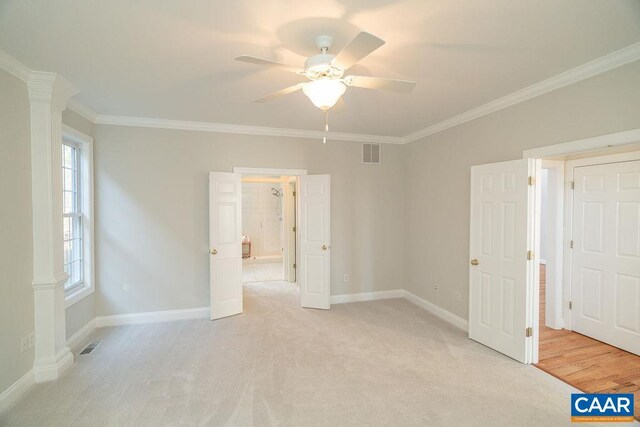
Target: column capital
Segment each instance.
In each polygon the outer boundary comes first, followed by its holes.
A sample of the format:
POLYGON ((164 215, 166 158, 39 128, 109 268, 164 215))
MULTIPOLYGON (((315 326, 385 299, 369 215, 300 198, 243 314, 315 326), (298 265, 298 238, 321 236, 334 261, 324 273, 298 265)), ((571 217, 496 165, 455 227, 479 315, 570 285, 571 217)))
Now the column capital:
POLYGON ((35 71, 31 71, 27 84, 29 98, 31 102, 42 102, 51 103, 62 111, 66 108, 66 104, 69 98, 75 95, 79 92, 73 85, 61 76, 55 73, 35 71))

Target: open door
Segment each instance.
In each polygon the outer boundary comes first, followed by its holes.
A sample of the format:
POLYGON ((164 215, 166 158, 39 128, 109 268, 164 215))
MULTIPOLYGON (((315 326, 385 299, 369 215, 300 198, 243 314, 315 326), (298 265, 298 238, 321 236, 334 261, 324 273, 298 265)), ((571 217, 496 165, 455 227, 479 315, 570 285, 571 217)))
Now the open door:
POLYGON ((615 346, 640 356, 640 172, 640 160, 623 162, 582 166, 573 168, 573 205, 571 295, 572 308, 571 315, 571 330, 615 346))
POLYGON ((330 175, 301 175, 299 179, 299 195, 298 199, 299 225, 299 237, 300 241, 299 254, 300 265, 297 276, 300 289, 301 307, 324 309, 330 309, 330 175))
POLYGON ((535 272, 533 232, 533 219, 529 207, 536 197, 529 177, 534 175, 534 161, 523 159, 471 167, 470 263, 469 337, 522 363, 531 363, 533 358, 533 346, 531 337, 534 333, 535 295, 534 288, 535 272))
POLYGON ((209 210, 210 222, 210 316, 212 320, 241 313, 243 309, 242 288, 242 251, 241 188, 241 175, 234 173, 210 172, 209 181, 209 192, 210 206, 209 210))

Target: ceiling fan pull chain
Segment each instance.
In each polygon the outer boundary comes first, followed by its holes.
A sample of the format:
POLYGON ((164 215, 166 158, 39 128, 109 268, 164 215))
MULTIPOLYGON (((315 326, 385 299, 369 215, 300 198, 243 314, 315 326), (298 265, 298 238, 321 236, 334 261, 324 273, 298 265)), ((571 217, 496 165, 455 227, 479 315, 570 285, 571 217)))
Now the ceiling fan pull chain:
MULTIPOLYGON (((328 132, 329 130, 328 117, 328 110, 326 110, 324 111, 325 125, 325 132, 328 132)), ((323 138, 323 143, 326 144, 326 134, 323 138)))

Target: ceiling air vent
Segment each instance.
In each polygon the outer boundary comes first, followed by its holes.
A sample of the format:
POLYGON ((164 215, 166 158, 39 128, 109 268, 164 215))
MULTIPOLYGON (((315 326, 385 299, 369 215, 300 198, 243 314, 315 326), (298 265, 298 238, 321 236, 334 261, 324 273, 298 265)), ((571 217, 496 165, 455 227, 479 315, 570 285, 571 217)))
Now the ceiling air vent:
POLYGON ((380 144, 368 144, 364 143, 363 148, 362 159, 364 164, 380 164, 380 144))

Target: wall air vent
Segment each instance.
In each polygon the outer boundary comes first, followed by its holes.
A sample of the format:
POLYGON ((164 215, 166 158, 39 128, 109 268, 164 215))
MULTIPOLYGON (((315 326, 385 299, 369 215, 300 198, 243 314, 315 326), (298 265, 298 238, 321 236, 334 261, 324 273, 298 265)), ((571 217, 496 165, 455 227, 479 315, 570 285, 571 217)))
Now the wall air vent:
POLYGON ((362 145, 363 149, 362 154, 362 160, 364 164, 380 164, 380 144, 370 144, 366 143, 362 145))

